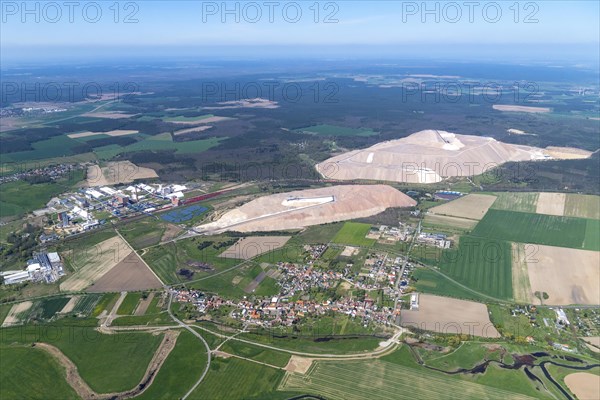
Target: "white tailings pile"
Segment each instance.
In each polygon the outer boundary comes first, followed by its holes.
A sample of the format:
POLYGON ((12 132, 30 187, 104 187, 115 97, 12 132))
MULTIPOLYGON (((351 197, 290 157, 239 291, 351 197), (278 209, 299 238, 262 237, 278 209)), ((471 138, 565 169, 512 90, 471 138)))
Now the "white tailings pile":
POLYGON ((450 177, 479 175, 488 170, 507 162, 520 161, 583 158, 588 158, 592 152, 578 149, 550 147, 546 149, 500 142, 490 137, 463 135, 434 130, 424 130, 401 139, 379 143, 366 149, 352 151, 336 156, 316 165, 317 171, 327 179, 344 180, 371 180, 418 183, 436 183, 450 177))
POLYGON ((209 234, 227 231, 238 231, 242 232, 299 229, 309 226, 370 216, 377 214, 391 207, 410 207, 417 205, 415 201, 401 192, 387 185, 341 185, 314 189, 310 189, 270 195, 253 200, 223 215, 218 221, 196 227, 196 232, 209 234))

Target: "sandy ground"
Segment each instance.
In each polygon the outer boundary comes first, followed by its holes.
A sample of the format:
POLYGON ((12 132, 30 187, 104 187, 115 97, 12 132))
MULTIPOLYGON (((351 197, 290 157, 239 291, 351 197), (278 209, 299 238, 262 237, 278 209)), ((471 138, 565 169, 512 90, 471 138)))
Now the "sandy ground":
POLYGON ((583 337, 582 339, 589 344, 586 345, 589 349, 597 353, 600 353, 600 336, 595 336, 597 337, 583 337))
POLYGON ((153 169, 138 166, 128 161, 108 162, 106 167, 101 168, 97 165, 93 165, 88 167, 86 179, 87 186, 93 187, 98 186, 110 186, 122 183, 130 183, 137 179, 145 179, 159 177, 153 169))
POLYGON ((175 225, 171 224, 166 224, 166 228, 161 238, 161 242, 166 242, 172 240, 178 236, 183 232, 183 229, 175 225))
POLYGON ((69 300, 69 301, 63 308, 60 312, 62 314, 66 314, 72 311, 79 300, 80 298, 80 296, 72 296, 69 300))
POLYGON ((358 253, 359 251, 359 249, 355 247, 350 246, 346 246, 340 255, 342 256, 349 257, 350 257, 358 253))
MULTIPOLYGON (((195 120, 179 121, 173 120, 169 121, 165 121, 173 124, 184 125, 188 125, 207 124, 216 123, 224 121, 231 120, 235 119, 236 118, 217 116, 211 116, 213 117, 199 118, 195 120)), ((202 127, 198 127, 194 129, 197 130, 202 127)))
MULTIPOLYGON (((382 142, 365 149, 352 151, 336 156, 316 165, 317 171, 327 179, 346 180, 355 180, 359 179, 416 183, 437 183, 448 177, 479 175, 491 168, 510 161, 527 161, 548 159, 549 155, 545 149, 500 142, 492 138, 457 134, 434 130, 424 130, 401 139, 382 142)), ((581 155, 583 159, 592 153, 586 152, 587 156, 581 155)))
POLYGON ((97 118, 114 119, 129 118, 134 116, 136 114, 128 114, 123 112, 117 111, 106 111, 104 112, 91 112, 82 114, 81 116, 86 117, 97 118))
POLYGON ((493 105, 493 109, 500 111, 513 112, 539 113, 546 113, 551 112, 551 109, 547 107, 533 107, 529 106, 507 105, 493 105))
POLYGON ((585 304, 600 305, 600 267, 600 252, 540 245, 531 245, 537 250, 528 255, 527 260, 528 272, 532 291, 548 292, 549 299, 544 301, 545 304, 554 305, 585 304))
POLYGON ((600 196, 576 194, 568 194, 565 205, 565 216, 571 216, 583 218, 600 219, 600 196))
POLYGON ((140 299, 140 301, 134 313, 134 315, 139 316, 144 315, 146 312, 149 306, 155 295, 155 292, 151 292, 147 297, 146 299, 140 299))
POLYGON ((453 217, 441 215, 426 214, 424 222, 428 224, 439 226, 445 226, 452 227, 469 230, 474 228, 477 224, 477 220, 473 220, 469 219, 453 217))
POLYGON ((506 131, 510 134, 521 135, 531 135, 531 134, 526 132, 522 130, 511 128, 506 131))
POLYGON ((530 244, 526 249, 524 244, 516 243, 512 243, 512 275, 513 297, 517 302, 529 303, 533 301, 533 294, 529 279, 528 268, 526 260, 528 259, 529 255, 533 249, 530 244))
POLYGON ((545 214, 559 216, 563 216, 565 208, 566 194, 562 193, 546 193, 544 192, 539 194, 536 207, 536 213, 541 214, 545 214))
POLYGON ((378 214, 391 207, 411 207, 416 205, 416 201, 401 192, 387 185, 342 185, 315 189, 302 190, 265 196, 253 200, 232 211, 225 213, 218 221, 197 227, 197 231, 208 233, 220 232, 229 230, 242 232, 299 229, 308 226, 365 217, 378 214), (333 197, 333 201, 322 203, 309 201, 333 197))
POLYGON ((220 254, 220 257, 240 259, 246 260, 271 251, 284 246, 291 237, 292 236, 252 236, 243 238, 224 252, 220 254))
POLYGON ((489 338, 495 338, 500 337, 499 333, 490 321, 487 308, 485 304, 469 301, 455 299, 426 294, 419 294, 419 310, 403 310, 401 313, 401 324, 404 326, 410 326, 432 331, 451 334, 457 333, 468 334, 489 338))
POLYGON ((218 103, 220 106, 202 107, 206 110, 225 109, 246 108, 254 108, 275 109, 280 107, 276 101, 271 101, 267 99, 259 98, 253 99, 247 99, 228 101, 218 103))
POLYGON ((564 380, 567 386, 579 400, 593 400, 600 399, 600 376, 585 372, 577 372, 566 376, 564 380))
POLYGON ((101 278, 96 280, 93 286, 88 287, 87 292, 106 292, 129 291, 138 291, 159 288, 163 286, 154 274, 139 257, 135 252, 131 252, 108 272, 104 274, 101 278))
POLYGON ((139 133, 139 131, 135 130, 112 130, 114 131, 102 132, 83 132, 66 135, 70 138, 79 138, 98 135, 105 135, 114 137, 130 135, 139 133))
POLYGON ((584 150, 575 148, 565 147, 565 148, 549 146, 545 150, 551 157, 559 159, 577 159, 588 158, 591 154, 591 152, 584 150))
POLYGON ((479 194, 470 194, 449 202, 429 209, 430 213, 478 220, 482 219, 488 210, 492 205, 496 199, 496 196, 479 194))
POLYGON ((289 372, 294 372, 302 374, 306 373, 312 364, 313 360, 312 358, 303 357, 295 355, 292 355, 288 363, 284 369, 289 372))
POLYGON ((174 134, 176 136, 182 135, 195 132, 201 132, 209 129, 213 127, 210 125, 203 125, 205 126, 200 126, 192 128, 184 129, 175 131, 174 134))
POLYGON ((24 301, 26 302, 19 303, 12 306, 12 307, 2 324, 2 328, 3 327, 14 325, 19 323, 18 315, 21 313, 26 311, 30 309, 33 303, 30 301, 24 301))
POLYGON ((73 264, 79 268, 77 271, 67 277, 60 285, 60 289, 64 291, 81 291, 99 280, 106 274, 127 257, 133 251, 120 237, 116 236, 102 242, 85 252, 76 252, 71 256, 80 259, 73 259, 73 264))

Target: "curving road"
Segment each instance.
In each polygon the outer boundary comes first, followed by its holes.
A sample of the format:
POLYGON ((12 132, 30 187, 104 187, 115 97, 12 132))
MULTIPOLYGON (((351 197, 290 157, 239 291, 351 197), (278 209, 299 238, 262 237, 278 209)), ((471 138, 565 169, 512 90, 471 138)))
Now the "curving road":
POLYGON ((205 347, 207 352, 207 363, 205 369, 200 377, 196 383, 192 387, 182 398, 184 400, 196 389, 203 380, 207 374, 209 370, 211 361, 211 350, 208 344, 204 338, 200 334, 183 322, 176 317, 171 311, 171 307, 173 296, 174 295, 170 294, 168 306, 167 310, 169 315, 177 324, 190 332, 201 340, 205 347))

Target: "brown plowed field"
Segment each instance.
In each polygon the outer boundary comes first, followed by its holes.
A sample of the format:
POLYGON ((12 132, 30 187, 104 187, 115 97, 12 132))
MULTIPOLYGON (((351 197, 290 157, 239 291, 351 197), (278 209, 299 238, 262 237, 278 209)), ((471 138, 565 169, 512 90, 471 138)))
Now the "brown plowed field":
POLYGON ((136 291, 152 289, 163 287, 162 285, 151 270, 147 267, 135 252, 131 252, 128 256, 86 290, 89 292, 105 292, 136 291))

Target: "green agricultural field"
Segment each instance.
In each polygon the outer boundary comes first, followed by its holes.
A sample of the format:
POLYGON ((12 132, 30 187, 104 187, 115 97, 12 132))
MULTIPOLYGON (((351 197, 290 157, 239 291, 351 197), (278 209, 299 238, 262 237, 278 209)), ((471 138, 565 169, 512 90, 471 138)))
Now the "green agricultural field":
POLYGON ((128 293, 123 301, 119 307, 117 311, 117 315, 132 315, 136 308, 142 296, 142 293, 128 293))
POLYGON ((50 183, 30 184, 24 181, 9 182, 2 185, 2 190, 0 190, 0 217, 19 216, 37 209, 44 208, 47 202, 53 197, 70 189, 84 178, 84 171, 76 171, 66 179, 60 179, 50 183))
POLYGON ((367 398, 375 400, 380 399, 416 399, 464 398, 491 399, 523 399, 528 397, 514 392, 509 389, 500 389, 462 380, 424 369, 417 369, 379 360, 367 361, 316 361, 306 375, 294 373, 288 373, 280 384, 279 390, 291 390, 323 396, 329 399, 360 400, 367 398))
POLYGON ((371 246, 375 243, 375 239, 368 239, 365 237, 371 228, 370 224, 351 222, 346 222, 340 231, 335 236, 332 241, 334 243, 340 244, 361 246, 366 247, 371 246))
POLYGON ((242 357, 247 358, 280 367, 285 367, 291 357, 289 353, 280 352, 234 340, 229 340, 219 350, 242 357))
POLYGON ((98 303, 103 296, 104 295, 98 294, 89 294, 91 295, 86 295, 80 298, 75 306, 72 311, 74 313, 86 317, 90 315, 95 308, 98 303))
POLYGON ((468 369, 472 368, 485 360, 500 360, 499 347, 495 350, 491 350, 485 346, 486 344, 471 342, 462 342, 458 348, 447 354, 441 355, 434 351, 434 356, 426 361, 426 365, 446 371, 453 371, 461 368, 468 369))
POLYGON ((200 278, 205 278, 225 269, 230 268, 238 264, 240 260, 218 257, 228 246, 217 248, 220 244, 231 240, 231 238, 223 237, 210 238, 202 236, 178 241, 177 243, 168 243, 159 247, 154 247, 148 250, 143 256, 144 259, 159 277, 164 282, 168 284, 177 283, 184 283, 188 280, 182 275, 177 273, 182 269, 186 269, 193 272, 192 281, 200 278), (207 265, 209 269, 203 269, 193 266, 202 263, 207 265), (203 242, 213 242, 206 247, 201 248, 203 242))
POLYGON ((221 399, 225 400, 236 399, 264 399, 270 397, 270 393, 274 392, 284 374, 282 370, 269 367, 249 361, 233 358, 224 359, 217 357, 211 363, 210 370, 205 379, 191 395, 189 399, 206 399, 217 400, 221 399))
POLYGON ((476 237, 462 236, 456 249, 445 250, 442 254, 439 264, 440 269, 455 280, 479 292, 498 298, 511 299, 513 295, 512 286, 512 270, 511 245, 507 242, 496 240, 488 240, 476 237))
POLYGON ((104 311, 110 312, 110 311, 118 299, 120 295, 119 293, 109 293, 102 295, 101 300, 95 305, 91 314, 92 317, 97 317, 104 311))
POLYGON ((40 311, 40 318, 46 320, 51 319, 57 312, 61 311, 64 306, 68 303, 70 299, 66 297, 59 297, 55 298, 45 299, 41 301, 39 306, 41 310, 40 311))
POLYGON ((0 347, 15 343, 29 344, 35 341, 42 341, 58 347, 65 355, 75 363, 81 376, 89 385, 92 389, 100 393, 106 393, 130 389, 136 386, 142 378, 149 363, 162 339, 162 335, 153 335, 149 333, 131 332, 108 335, 99 333, 95 328, 96 320, 78 320, 78 326, 71 326, 65 325, 74 323, 73 319, 63 319, 52 325, 47 325, 42 328, 33 328, 26 331, 16 328, 5 328, 0 331, 0 347), (84 326, 86 323, 91 326, 84 326))
POLYGON ((145 218, 129 223, 122 225, 118 229, 121 234, 132 247, 137 250, 155 245, 159 243, 166 228, 166 224, 154 218, 145 218))
MULTIPOLYGON (((273 334, 278 336, 267 335, 269 334, 247 333, 239 335, 239 337, 258 343, 270 345, 278 348, 301 352, 314 353, 338 354, 361 353, 375 350, 383 339, 378 337, 366 336, 362 337, 358 336, 352 337, 332 338, 329 340, 320 340, 314 339, 310 336, 313 332, 306 330, 307 337, 293 337, 291 332, 287 333, 278 333, 276 330, 273 334)), ((323 329, 319 329, 316 333, 322 336, 327 335, 323 329)))
POLYGON ((204 370, 207 360, 206 350, 202 342, 196 337, 187 331, 183 329, 177 339, 176 345, 167 358, 155 378, 151 386, 140 396, 135 398, 140 400, 147 399, 165 399, 165 400, 182 398, 198 379, 204 370))
POLYGON ((498 240, 547 245, 560 247, 579 248, 590 250, 600 250, 600 243, 597 239, 598 220, 527 213, 498 210, 490 210, 472 232, 473 236, 488 238, 494 240, 498 240))
POLYGON ((330 223, 332 224, 317 225, 309 227, 304 230, 297 235, 292 238, 297 239, 300 243, 305 244, 310 244, 329 243, 332 239, 343 226, 345 224, 342 222, 330 223))
POLYGON ((505 210, 536 213, 536 210, 539 193, 515 192, 500 192, 492 194, 498 197, 497 198, 491 207, 491 209, 505 210))
POLYGON ((567 194, 565 204, 564 215, 567 216, 594 219, 600 219, 600 196, 575 194, 567 194))
POLYGON ((428 293, 443 296, 448 296, 462 299, 478 301, 484 301, 485 299, 480 296, 457 285, 437 272, 424 268, 418 268, 413 272, 412 277, 418 280, 412 284, 418 292, 428 293))
POLYGON ((51 355, 40 349, 29 347, 0 346, 0 380, 1 396, 2 400, 17 399, 37 399, 41 400, 48 399, 50 392, 53 397, 66 400, 80 398, 66 381, 64 369, 51 355), (43 373, 40 373, 40 368, 43 368, 43 373))
POLYGON ((359 129, 330 125, 322 124, 324 125, 317 125, 304 128, 297 129, 294 131, 301 133, 306 133, 321 136, 371 136, 376 135, 379 133, 367 128, 357 128, 359 129))

